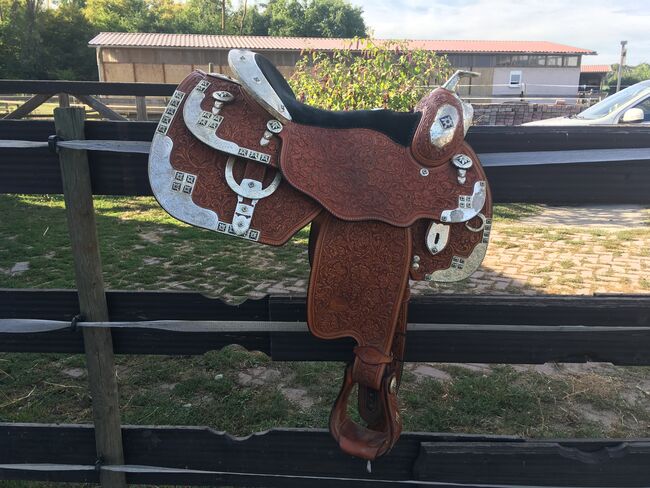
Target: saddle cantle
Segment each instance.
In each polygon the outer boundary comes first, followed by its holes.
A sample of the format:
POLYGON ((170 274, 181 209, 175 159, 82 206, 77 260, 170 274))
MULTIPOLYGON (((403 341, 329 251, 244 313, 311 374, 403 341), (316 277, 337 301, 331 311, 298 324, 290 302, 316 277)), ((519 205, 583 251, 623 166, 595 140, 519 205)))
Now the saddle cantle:
POLYGON ((442 87, 432 91, 409 114, 384 110, 331 112, 299 103, 285 79, 265 57, 248 51, 234 50, 229 53, 229 64, 236 78, 196 71, 181 82, 168 104, 154 135, 149 161, 149 176, 153 193, 163 208, 177 219, 196 226, 264 244, 281 245, 311 222, 309 253, 312 268, 308 293, 308 325, 313 334, 322 339, 355 338, 354 359, 345 370, 343 386, 330 416, 330 430, 344 452, 370 460, 388 452, 400 435, 402 422, 396 402, 405 342, 409 279, 448 282, 464 279, 477 269, 486 253, 491 224, 492 209, 489 187, 477 156, 463 140, 472 119, 472 108, 453 92, 460 76, 472 73, 458 72, 442 87), (351 420, 346 409, 353 385, 359 384, 358 405, 363 426, 351 420))

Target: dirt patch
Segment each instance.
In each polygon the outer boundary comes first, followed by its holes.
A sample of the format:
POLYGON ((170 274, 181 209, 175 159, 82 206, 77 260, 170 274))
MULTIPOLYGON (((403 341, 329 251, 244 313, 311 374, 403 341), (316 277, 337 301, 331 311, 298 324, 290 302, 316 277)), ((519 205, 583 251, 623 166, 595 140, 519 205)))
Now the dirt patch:
POLYGON ((79 378, 85 375, 86 374, 86 370, 81 368, 67 368, 62 370, 62 373, 72 378, 79 378))
POLYGON ((270 368, 260 367, 250 368, 242 372, 238 373, 237 382, 243 386, 261 386, 269 383, 278 382, 281 378, 281 374, 279 370, 270 368))
POLYGON ((294 388, 282 387, 280 390, 284 397, 292 403, 296 404, 302 409, 307 409, 313 406, 315 402, 314 399, 309 396, 306 390, 299 388, 294 388))
POLYGON ((608 430, 610 430, 621 423, 621 420, 618 414, 612 411, 601 409, 597 410, 592 406, 588 404, 580 404, 576 409, 581 417, 588 421, 596 423, 604 427, 608 430))
POLYGON ((443 382, 452 380, 452 376, 448 373, 444 371, 427 364, 421 364, 413 368, 412 372, 416 377, 423 378, 428 378, 443 382))

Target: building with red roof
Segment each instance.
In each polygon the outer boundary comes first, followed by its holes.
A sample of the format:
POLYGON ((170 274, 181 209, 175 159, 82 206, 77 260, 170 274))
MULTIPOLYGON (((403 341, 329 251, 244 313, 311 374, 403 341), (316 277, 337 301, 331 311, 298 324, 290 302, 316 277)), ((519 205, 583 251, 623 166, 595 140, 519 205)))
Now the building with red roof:
MULTIPOLYGON (((290 75, 303 50, 332 51, 338 49, 360 49, 359 41, 354 39, 250 36, 102 32, 89 42, 89 46, 96 49, 100 80, 108 81, 177 83, 193 69, 212 70, 228 74, 227 52, 234 48, 253 50, 264 54, 286 75, 290 75)), ((447 57, 454 67, 479 71, 482 76, 463 88, 463 95, 472 99, 501 99, 518 98, 551 97, 569 99, 577 96, 582 56, 597 54, 592 50, 544 41, 446 40, 405 40, 410 48, 430 50, 447 57)), ((378 43, 391 41, 376 39, 378 43)))

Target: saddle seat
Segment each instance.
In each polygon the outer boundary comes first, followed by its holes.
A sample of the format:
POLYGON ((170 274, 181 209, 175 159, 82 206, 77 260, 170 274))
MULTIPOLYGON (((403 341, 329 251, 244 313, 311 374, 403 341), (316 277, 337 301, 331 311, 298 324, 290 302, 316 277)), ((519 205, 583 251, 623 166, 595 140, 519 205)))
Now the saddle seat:
POLYGON ((244 93, 279 121, 277 136, 281 141, 281 153, 276 165, 280 167, 282 175, 293 187, 317 201, 338 218, 350 221, 377 220, 405 228, 421 218, 439 219, 450 222, 468 221, 482 209, 485 193, 484 176, 480 170, 469 173, 461 185, 456 183, 456 168, 448 162, 455 155, 467 155, 463 141, 470 116, 458 97, 451 90, 440 88, 422 100, 413 113, 403 113, 386 110, 367 110, 342 112, 322 110, 299 102, 281 73, 264 56, 245 50, 231 50, 228 58, 229 64, 244 93), (440 140, 438 145, 431 143, 434 137, 440 140), (460 211, 461 207, 469 207, 470 211, 460 211))
MULTIPOLYGON (((272 63, 265 57, 249 51, 235 50, 231 52, 229 61, 234 70, 238 70, 241 65, 253 61, 276 96, 284 106, 288 114, 270 109, 271 114, 299 124, 336 129, 368 129, 383 133, 402 146, 409 146, 422 114, 415 112, 400 112, 382 109, 369 110, 329 111, 308 105, 299 101, 284 77, 272 63)), ((259 83, 249 83, 250 78, 245 75, 237 77, 240 82, 249 93, 261 92, 259 83)), ((263 97, 266 93, 260 93, 263 97)))

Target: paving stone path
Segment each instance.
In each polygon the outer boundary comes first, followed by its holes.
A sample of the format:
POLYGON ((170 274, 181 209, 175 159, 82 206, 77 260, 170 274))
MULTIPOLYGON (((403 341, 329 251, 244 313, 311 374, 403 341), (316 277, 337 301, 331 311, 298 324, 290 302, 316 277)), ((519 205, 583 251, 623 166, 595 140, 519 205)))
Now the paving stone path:
MULTIPOLYGON (((413 294, 456 293, 481 294, 521 294, 526 295, 549 294, 650 293, 650 209, 634 206, 599 206, 595 207, 545 207, 541 213, 515 221, 497 221, 493 227, 488 253, 480 269, 464 282, 451 284, 412 283, 413 294)), ((262 282, 256 284, 254 290, 247 291, 249 297, 259 297, 267 294, 305 294, 307 289, 307 276, 278 282, 262 282)))

